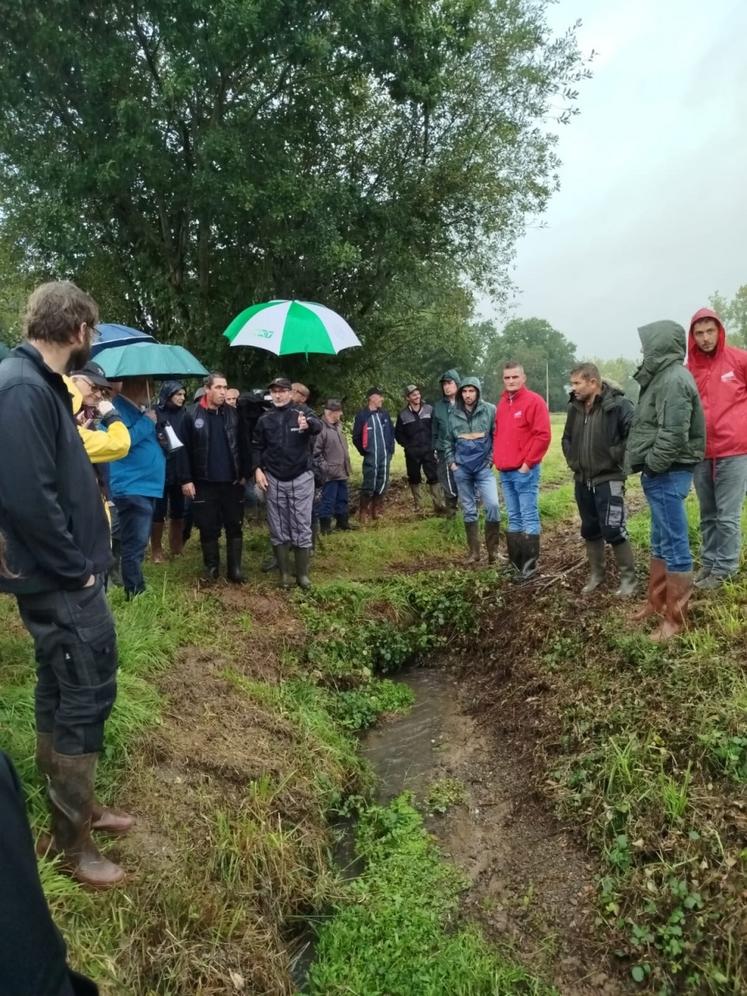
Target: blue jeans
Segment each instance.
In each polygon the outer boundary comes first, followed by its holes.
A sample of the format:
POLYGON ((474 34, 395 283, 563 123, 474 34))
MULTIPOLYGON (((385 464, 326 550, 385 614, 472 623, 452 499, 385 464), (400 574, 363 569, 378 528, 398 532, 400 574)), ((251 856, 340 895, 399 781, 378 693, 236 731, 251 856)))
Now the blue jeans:
POLYGON ((499 472, 508 515, 508 531, 536 535, 540 534, 541 530, 538 501, 539 497, 540 464, 537 464, 526 473, 521 473, 517 470, 499 472))
POLYGON ((132 596, 146 590, 142 567, 151 531, 155 499, 136 495, 127 495, 113 499, 118 511, 120 525, 121 571, 123 586, 127 595, 132 596))
POLYGON ((500 509, 496 478, 489 466, 476 471, 471 471, 457 465, 454 476, 465 523, 478 521, 478 510, 477 501, 478 495, 484 507, 487 522, 498 522, 500 518, 500 509))
POLYGON ((318 517, 323 519, 348 514, 348 483, 345 479, 328 481, 323 485, 319 507, 318 517))
POLYGON ((700 525, 702 541, 701 554, 701 564, 718 577, 728 577, 736 573, 739 567, 741 544, 741 517, 747 485, 747 455, 743 455, 703 461, 695 466, 694 483, 700 508, 700 525))
POLYGON ((688 526, 684 503, 692 484, 693 472, 689 470, 675 470, 653 476, 641 474, 641 483, 651 511, 651 557, 665 561, 667 571, 673 573, 692 571, 692 558, 689 545, 688 526))

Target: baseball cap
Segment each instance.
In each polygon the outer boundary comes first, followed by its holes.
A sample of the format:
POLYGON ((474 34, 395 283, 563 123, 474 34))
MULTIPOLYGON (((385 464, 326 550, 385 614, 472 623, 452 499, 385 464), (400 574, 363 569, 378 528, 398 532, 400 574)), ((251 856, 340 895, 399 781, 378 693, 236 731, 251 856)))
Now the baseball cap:
POLYGON ((406 386, 404 393, 406 397, 414 392, 419 391, 419 387, 414 384, 410 384, 406 386))
POLYGON ((274 387, 288 390, 292 390, 292 383, 289 379, 282 377, 277 377, 272 380, 268 386, 268 390, 274 387))
POLYGON ((342 411, 342 405, 339 399, 331 398, 326 401, 324 405, 324 409, 330 411, 342 411))
POLYGON ((95 386, 102 388, 109 388, 111 385, 107 379, 103 369, 100 365, 93 361, 89 361, 79 370, 73 371, 71 376, 76 376, 83 377, 95 386))

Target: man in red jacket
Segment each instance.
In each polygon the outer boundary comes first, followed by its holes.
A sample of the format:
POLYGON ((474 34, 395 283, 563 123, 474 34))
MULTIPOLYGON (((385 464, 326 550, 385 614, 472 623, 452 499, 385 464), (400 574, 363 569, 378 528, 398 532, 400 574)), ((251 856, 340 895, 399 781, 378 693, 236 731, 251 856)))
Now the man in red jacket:
POLYGON ((741 543, 741 514, 747 486, 747 351, 727 345, 724 327, 718 315, 710 309, 701 309, 694 314, 690 324, 687 365, 696 382, 706 420, 706 444, 705 459, 695 466, 694 483, 700 507, 701 523, 701 568, 695 579, 696 588, 715 589, 738 571, 741 543))
POLYGON ((541 530, 538 504, 540 464, 550 445, 551 435, 549 413, 544 398, 526 387, 526 373, 518 362, 510 361, 504 365, 503 377, 504 391, 497 406, 493 448, 494 464, 499 471, 508 515, 507 540, 509 559, 516 571, 515 580, 527 580, 536 573, 539 554, 539 538, 541 530))

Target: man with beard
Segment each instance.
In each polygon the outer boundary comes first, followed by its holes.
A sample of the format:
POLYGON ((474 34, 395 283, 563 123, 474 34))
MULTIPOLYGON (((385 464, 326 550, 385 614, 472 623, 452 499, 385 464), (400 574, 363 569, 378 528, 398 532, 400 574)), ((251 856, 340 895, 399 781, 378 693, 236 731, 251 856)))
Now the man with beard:
POLYGON ((315 488, 312 459, 311 440, 322 431, 322 422, 306 405, 292 403, 292 383, 285 378, 277 377, 269 386, 273 408, 261 416, 257 422, 253 443, 256 464, 255 475, 256 484, 266 495, 267 516, 271 541, 280 571, 281 587, 291 586, 290 553, 294 550, 296 583, 303 588, 310 587, 309 568, 312 546, 312 512, 315 488))
POLYGON ((95 769, 103 743, 104 726, 116 697, 117 649, 115 628, 104 590, 104 576, 111 562, 108 527, 95 474, 79 436, 63 374, 85 367, 99 314, 95 302, 75 285, 66 281, 43 284, 30 295, 24 320, 25 340, 0 367, 0 428, 3 458, 0 462, 0 529, 7 539, 8 576, 0 578, 0 589, 16 595, 21 619, 34 640, 37 670, 35 713, 37 736, 37 765, 46 785, 53 826, 49 849, 80 882, 101 888, 117 885, 125 872, 99 852, 90 830, 129 830, 131 817, 99 805, 94 798, 95 769))
POLYGON ((445 453, 447 437, 450 431, 449 424, 450 415, 454 408, 460 384, 460 375, 454 368, 446 371, 440 379, 442 398, 433 405, 432 445, 437 461, 439 482, 441 486, 448 519, 455 517, 458 501, 457 487, 445 453))

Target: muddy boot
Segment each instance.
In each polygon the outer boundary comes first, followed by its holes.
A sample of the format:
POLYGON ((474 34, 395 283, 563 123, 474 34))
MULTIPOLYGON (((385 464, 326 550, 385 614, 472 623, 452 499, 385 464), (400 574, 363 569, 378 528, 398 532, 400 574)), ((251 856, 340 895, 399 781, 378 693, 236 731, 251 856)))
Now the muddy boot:
POLYGON ((104 889, 119 885, 125 878, 124 870, 101 854, 91 838, 91 827, 94 795, 93 790, 95 771, 99 754, 65 755, 52 751, 53 772, 49 780, 49 800, 52 818, 52 837, 49 845, 51 852, 62 856, 62 865, 70 871, 73 877, 82 883, 91 887, 104 889))
POLYGON ((446 500, 446 515, 448 519, 453 519, 455 518, 458 506, 458 499, 456 498, 448 497, 446 500))
POLYGON ((647 598, 646 602, 633 611, 629 616, 631 622, 641 622, 650 617, 663 614, 666 602, 666 566, 663 560, 656 558, 651 558, 649 572, 647 598))
POLYGON ((411 483, 410 488, 413 499, 415 513, 420 513, 421 509, 421 485, 411 483))
POLYGON ((512 575, 511 580, 516 581, 520 580, 522 570, 524 561, 524 549, 522 543, 522 534, 518 532, 507 532, 506 537, 508 558, 512 569, 512 575))
POLYGON ((169 522, 169 543, 171 556, 178 556, 183 552, 184 542, 184 519, 171 519, 169 522))
POLYGON ((479 523, 476 521, 472 522, 465 522, 465 531, 467 540, 468 554, 464 564, 468 565, 474 565, 479 563, 481 558, 479 530, 479 523))
POLYGON ((625 598, 634 595, 637 589, 637 580, 635 558, 633 548, 629 541, 625 540, 624 542, 613 547, 613 551, 620 575, 620 584, 614 594, 618 597, 625 598))
POLYGON ((540 534, 529 534, 523 533, 521 543, 523 551, 523 563, 521 571, 521 581, 524 582, 530 580, 537 574, 538 568, 538 562, 540 551, 540 534))
POLYGON ((154 563, 163 563, 165 559, 162 547, 162 540, 164 529, 164 522, 153 522, 151 529, 151 558, 154 563))
POLYGON ((385 499, 383 494, 379 495, 374 495, 372 499, 371 510, 373 520, 376 521, 383 517, 384 503, 385 499))
POLYGON ((217 580, 219 576, 220 566, 220 561, 219 540, 210 540, 208 541, 201 541, 201 545, 203 557, 204 569, 203 575, 205 580, 217 580))
POLYGON ((298 586, 304 589, 310 588, 311 584, 309 576, 309 569, 311 550, 308 548, 295 548, 295 560, 296 582, 298 586))
POLYGON ((238 584, 243 584, 245 579, 242 573, 241 562, 242 558, 243 540, 241 536, 235 537, 227 538, 226 544, 227 564, 227 578, 230 582, 238 584))
POLYGON ((274 547, 275 554, 277 561, 280 574, 280 586, 285 589, 291 588, 293 584, 293 580, 291 576, 290 559, 290 554, 291 548, 289 544, 282 544, 274 547))
POLYGON ((276 552, 274 547, 270 544, 270 552, 263 560, 261 566, 261 571, 265 574, 278 569, 278 562, 276 556, 276 552))
POLYGON ((361 494, 359 500, 359 521, 361 526, 364 526, 370 523, 372 515, 372 497, 361 494))
POLYGON ((584 595, 589 594, 596 590, 605 580, 605 573, 606 555, 605 544, 603 539, 586 541, 586 554, 589 567, 589 577, 580 592, 584 595))
POLYGON ((434 510, 437 515, 441 515, 445 514, 447 510, 443 495, 443 490, 440 484, 435 483, 429 484, 429 488, 434 510))
POLYGON ((357 525, 350 521, 348 513, 343 513, 336 516, 337 531, 353 531, 357 529, 357 525))
POLYGON ((664 618, 660 624, 650 635, 651 641, 658 643, 667 641, 684 630, 687 625, 687 609, 693 588, 693 571, 687 572, 666 572, 666 602, 664 618))
POLYGON ((325 517, 319 519, 319 523, 320 531, 321 535, 330 535, 332 532, 332 521, 331 517, 325 517))
POLYGON ((485 527, 485 539, 488 558, 488 563, 491 565, 495 563, 498 557, 499 550, 500 530, 500 522, 486 522, 485 527))

